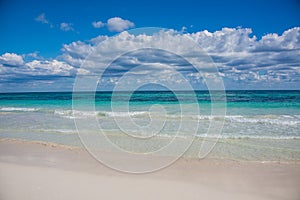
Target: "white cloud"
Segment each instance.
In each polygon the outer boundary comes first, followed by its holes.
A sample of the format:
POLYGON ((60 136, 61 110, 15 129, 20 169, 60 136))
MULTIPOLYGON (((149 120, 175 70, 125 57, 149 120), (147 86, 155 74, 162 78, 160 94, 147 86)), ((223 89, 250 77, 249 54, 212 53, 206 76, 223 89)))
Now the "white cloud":
POLYGON ((77 69, 63 61, 59 61, 55 59, 53 60, 34 60, 25 62, 22 57, 22 56, 16 54, 6 53, 0 56, 0 58, 1 74, 8 77, 17 77, 21 76, 22 78, 26 79, 26 76, 30 76, 30 77, 34 76, 38 79, 39 76, 71 76, 75 75, 78 69, 77 69))
POLYGON ((225 84, 230 89, 245 89, 254 88, 267 89, 280 87, 282 88, 299 89, 300 77, 300 27, 287 30, 281 34, 268 34, 259 39, 252 35, 252 30, 245 28, 224 28, 218 31, 210 32, 206 30, 195 33, 181 33, 173 30, 165 31, 151 35, 142 34, 134 35, 130 34, 126 31, 112 38, 105 36, 99 36, 88 41, 83 42, 79 41, 63 45, 62 50, 62 54, 53 60, 44 60, 38 57, 34 60, 29 62, 24 61, 21 55, 10 53, 6 53, 0 56, 0 72, 2 75, 2 80, 10 80, 14 77, 19 75, 24 77, 28 76, 37 78, 47 76, 60 77, 73 77, 79 70, 81 74, 97 73, 105 68, 101 64, 113 59, 117 52, 121 50, 134 49, 142 48, 145 43, 149 46, 159 44, 163 47, 167 47, 175 52, 179 52, 184 53, 187 48, 189 52, 182 55, 187 58, 193 59, 202 64, 204 71, 202 75, 196 72, 179 58, 166 52, 154 50, 142 51, 137 51, 128 55, 124 55, 121 59, 117 59, 111 66, 106 74, 106 82, 111 83, 116 82, 120 76, 131 68, 144 64, 143 68, 129 73, 130 77, 137 80, 143 80, 144 74, 152 74, 153 79, 172 79, 169 70, 166 66, 171 67, 196 81, 201 81, 201 76, 210 76, 210 67, 205 60, 193 51, 193 46, 196 42, 213 60, 221 73, 218 73, 224 78, 225 84), (84 69, 79 68, 87 56, 93 52, 102 55, 101 60, 97 56, 89 60, 89 67, 84 69), (187 42, 186 38, 190 39, 191 43, 187 42), (12 65, 17 67, 8 67, 12 65))
POLYGON ((49 24, 52 29, 53 27, 53 26, 51 22, 50 23, 48 19, 46 19, 46 17, 45 13, 42 13, 36 17, 35 20, 35 21, 45 24, 49 24))
MULTIPOLYGON (((251 36, 253 30, 242 28, 223 28, 222 30, 214 32, 202 31, 195 33, 180 34, 175 31, 162 32, 151 36, 143 34, 139 35, 134 35, 124 32, 107 42, 103 43, 98 47, 90 46, 90 50, 94 49, 98 52, 106 55, 105 59, 111 59, 110 55, 124 48, 132 49, 137 48, 141 48, 144 43, 152 44, 159 43, 167 47, 171 47, 176 52, 183 52, 183 50, 189 48, 187 43, 181 42, 186 36, 198 44, 212 58, 228 85, 234 85, 234 81, 237 88, 241 85, 240 81, 249 85, 254 84, 262 84, 261 87, 266 87, 273 84, 294 84, 295 88, 299 82, 300 72, 300 48, 299 50, 300 41, 299 36, 300 28, 294 28, 286 31, 281 35, 267 35, 258 40, 255 36, 251 36), (267 42, 271 38, 273 42, 267 42)), ((138 54, 135 55, 135 59, 126 57, 121 61, 115 63, 114 70, 110 72, 112 76, 123 73, 127 66, 135 66, 144 62, 151 64, 153 72, 157 70, 155 67, 157 63, 168 62, 178 70, 184 70, 185 66, 176 65, 177 60, 174 57, 160 54, 157 56, 148 52, 148 55, 138 54)), ((205 62, 194 53, 191 45, 189 53, 183 56, 197 60, 205 66, 205 62)), ((77 47, 72 50, 76 51, 80 52, 81 48, 77 47)), ((95 69, 99 70, 99 68, 91 67, 92 72, 95 69)), ((190 75, 199 78, 197 74, 190 75)), ((82 47, 87 44, 81 44, 82 47)), ((208 66, 205 70, 209 70, 208 66)), ((146 69, 151 71, 151 68, 146 69)))
POLYGON ((34 51, 36 52, 29 53, 24 56, 29 57, 37 59, 41 58, 38 54, 40 53, 38 51, 34 51))
POLYGON ((94 21, 93 23, 92 21, 92 26, 95 28, 100 28, 105 26, 105 23, 104 23, 100 21, 94 21))
POLYGON ((180 32, 182 33, 186 32, 187 28, 187 27, 184 26, 182 27, 180 32))
POLYGON ((22 65, 24 64, 23 57, 14 53, 6 53, 0 56, 0 62, 3 64, 15 66, 22 65))
POLYGON ((257 51, 273 51, 288 50, 299 49, 300 47, 300 27, 296 27, 285 31, 282 35, 274 34, 268 34, 262 37, 262 38, 258 43, 255 49, 257 51))
POLYGON ((94 49, 94 47, 90 44, 79 41, 75 42, 73 42, 69 44, 64 44, 61 50, 64 53, 61 55, 57 57, 61 60, 63 60, 69 64, 76 67, 80 67, 80 66, 87 55, 89 55, 94 49))
POLYGON ((119 17, 113 17, 115 18, 111 18, 107 20, 107 26, 109 31, 116 32, 121 32, 130 28, 133 28, 135 26, 134 23, 128 20, 125 20, 119 17))
POLYGON ((91 39, 92 40, 87 41, 94 45, 96 45, 105 40, 109 38, 108 36, 107 36, 100 35, 96 37, 91 39))
POLYGON ((206 30, 195 33, 190 34, 186 34, 189 36, 199 44, 205 51, 213 53, 219 53, 223 52, 227 53, 234 52, 246 52, 250 50, 253 46, 257 39, 255 36, 251 37, 250 38, 250 34, 252 34, 252 30, 247 28, 243 29, 227 28, 222 28, 222 30, 213 32, 212 33, 206 30))
POLYGON ((74 31, 73 25, 70 23, 62 22, 60 25, 60 29, 63 31, 74 31))
POLYGON ((42 13, 34 19, 37 21, 45 24, 47 24, 50 22, 46 19, 45 13, 42 13))
POLYGON ((74 67, 64 62, 59 61, 55 60, 48 61, 34 60, 33 61, 26 63, 26 73, 28 72, 32 75, 46 75, 69 76, 74 75, 75 71, 74 72, 74 67))

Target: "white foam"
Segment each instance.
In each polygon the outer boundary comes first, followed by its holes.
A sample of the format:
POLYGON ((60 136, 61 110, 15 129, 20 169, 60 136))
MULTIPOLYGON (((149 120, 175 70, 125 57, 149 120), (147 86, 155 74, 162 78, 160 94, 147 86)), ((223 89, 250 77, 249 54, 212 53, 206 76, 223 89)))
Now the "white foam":
POLYGON ((131 112, 105 112, 87 111, 69 110, 56 110, 55 109, 54 114, 59 115, 66 118, 72 118, 70 119, 77 118, 83 118, 99 116, 110 117, 128 117, 132 116, 143 115, 147 114, 147 112, 141 112, 137 111, 131 112))
MULTIPOLYGON (((300 124, 300 115, 255 115, 257 116, 251 115, 230 115, 222 116, 200 115, 186 115, 176 114, 170 115, 163 113, 154 113, 157 118, 161 118, 162 120, 167 119, 181 120, 182 119, 201 120, 205 120, 209 121, 214 120, 221 120, 225 119, 225 121, 235 123, 247 123, 254 124, 252 123, 261 124, 292 126, 296 126, 300 124)), ((149 111, 142 111, 122 112, 100 111, 101 112, 93 111, 89 111, 67 110, 55 110, 54 113, 63 117, 71 119, 77 118, 100 117, 124 117, 124 118, 128 117, 141 116, 141 117, 145 116, 149 116, 149 111)), ((5 111, 14 110, 35 111, 38 109, 32 108, 6 108, 6 110, 2 108, 1 110, 5 111)))
POLYGON ((33 112, 38 110, 40 109, 35 108, 31 108, 17 107, 2 107, 1 109, 0 107, 0 111, 18 111, 29 112, 33 112))
POLYGON ((64 134, 72 134, 76 133, 76 130, 68 129, 42 129, 39 131, 46 132, 54 132, 64 134))
POLYGON ((229 122, 238 123, 254 123, 261 124, 280 125, 289 125, 293 126, 298 125, 300 124, 300 119, 298 115, 266 115, 248 116, 236 115, 216 116, 205 115, 201 115, 194 119, 205 120, 220 120, 224 119, 229 122))
POLYGON ((105 116, 112 117, 124 117, 135 116, 148 114, 148 112, 142 111, 134 111, 132 112, 101 112, 99 113, 104 113, 105 116))
POLYGON ((196 137, 203 138, 212 138, 217 139, 215 138, 224 139, 261 139, 278 140, 289 140, 300 139, 300 136, 266 136, 248 135, 221 135, 223 134, 217 135, 213 135, 209 134, 211 135, 196 135, 196 137))
POLYGON ((257 116, 226 116, 226 119, 230 120, 231 122, 248 123, 271 124, 272 125, 293 125, 291 126, 298 125, 300 121, 300 120, 291 115, 259 115, 257 116))
POLYGON ((63 117, 66 118, 72 119, 77 118, 82 118, 93 117, 97 115, 97 113, 92 111, 85 111, 69 110, 55 110, 54 113, 55 114, 63 117))

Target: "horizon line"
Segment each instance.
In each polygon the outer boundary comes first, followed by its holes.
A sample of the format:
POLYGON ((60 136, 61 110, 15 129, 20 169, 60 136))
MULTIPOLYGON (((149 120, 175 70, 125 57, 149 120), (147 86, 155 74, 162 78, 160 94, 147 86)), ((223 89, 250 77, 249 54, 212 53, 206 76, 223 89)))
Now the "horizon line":
POLYGON ((6 92, 0 92, 0 94, 4 94, 29 93, 89 93, 108 92, 174 92, 189 92, 208 91, 226 91, 224 92, 231 91, 300 91, 300 89, 230 89, 226 90, 172 90, 174 91, 168 90, 138 90, 134 91, 126 90, 121 90, 117 91, 111 90, 106 90, 88 91, 28 91, 6 92))

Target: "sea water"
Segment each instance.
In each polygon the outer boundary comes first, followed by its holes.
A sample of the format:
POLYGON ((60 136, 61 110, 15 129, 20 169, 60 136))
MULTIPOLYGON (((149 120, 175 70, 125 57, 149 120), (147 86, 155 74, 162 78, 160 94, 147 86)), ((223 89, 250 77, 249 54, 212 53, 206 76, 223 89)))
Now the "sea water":
MULTIPOLYGON (((142 141, 139 145, 132 145, 129 138, 124 136, 124 131, 117 122, 125 124, 131 119, 136 126, 127 128, 130 134, 139 137, 156 136, 155 145, 163 146, 169 138, 176 137, 183 141, 188 137, 195 137, 195 141, 184 156, 197 157, 203 139, 218 138, 218 142, 208 157, 238 160, 300 162, 300 91, 250 91, 226 91, 226 116, 213 115, 211 111, 213 102, 218 108, 218 101, 212 102, 209 91, 186 92, 182 91, 176 93, 169 91, 138 91, 133 93, 127 92, 108 92, 82 93, 74 95, 70 92, 18 93, 0 93, 0 138, 14 138, 35 141, 52 142, 66 145, 82 147, 75 124, 83 120, 88 121, 96 118, 100 129, 106 134, 110 135, 113 141, 120 147, 128 151, 143 151, 147 149, 142 141), (211 122, 224 120, 224 127, 216 134, 207 134, 211 122), (74 101, 79 105, 80 109, 74 109, 74 101), (93 102, 86 101, 87 97, 92 97, 93 102), (95 110, 84 109, 92 106, 95 110), (142 128, 147 126, 151 123, 151 128, 142 128)), ((93 131, 87 128, 86 132, 93 131)), ((105 144, 102 148, 106 149, 105 144)))

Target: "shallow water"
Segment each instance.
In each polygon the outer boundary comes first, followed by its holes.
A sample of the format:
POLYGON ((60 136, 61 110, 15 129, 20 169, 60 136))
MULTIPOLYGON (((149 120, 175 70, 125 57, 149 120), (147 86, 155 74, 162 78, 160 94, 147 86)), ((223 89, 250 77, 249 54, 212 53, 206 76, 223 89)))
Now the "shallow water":
MULTIPOLYGON (((220 93, 215 96, 216 101, 212 103, 209 93, 204 91, 198 91, 195 96, 190 92, 179 92, 175 94, 171 92, 152 91, 150 92, 136 92, 132 95, 126 92, 115 93, 113 97, 110 92, 99 92, 94 96, 90 93, 84 93, 73 95, 69 93, 22 93, 0 94, 0 138, 18 138, 58 143, 69 145, 82 146, 77 133, 75 122, 80 126, 80 122, 86 125, 84 131, 92 135, 99 130, 92 129, 89 125, 91 119, 96 119, 100 129, 117 145, 126 150, 136 152, 145 152, 161 148, 170 140, 175 138, 178 146, 187 138, 195 136, 195 141, 190 149, 186 152, 186 156, 197 157, 203 138, 214 140, 220 138, 214 149, 209 155, 210 157, 240 160, 267 161, 300 161, 300 133, 299 129, 300 119, 300 91, 226 91, 226 116, 221 116, 224 96, 220 93), (212 132, 207 133, 211 123, 215 122, 222 124, 224 119, 224 125, 221 134, 212 132), (128 135, 149 139, 148 142, 133 142, 128 135), (72 106, 72 97, 76 105, 75 110, 72 106), (216 112, 210 111, 213 106, 216 112), (93 98, 94 102, 86 101, 93 98)), ((100 148, 106 148, 105 144, 100 142, 100 148)))

